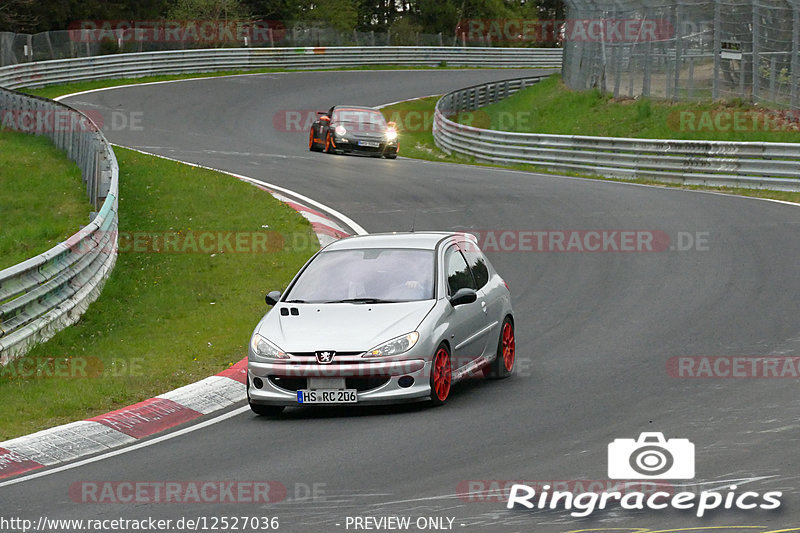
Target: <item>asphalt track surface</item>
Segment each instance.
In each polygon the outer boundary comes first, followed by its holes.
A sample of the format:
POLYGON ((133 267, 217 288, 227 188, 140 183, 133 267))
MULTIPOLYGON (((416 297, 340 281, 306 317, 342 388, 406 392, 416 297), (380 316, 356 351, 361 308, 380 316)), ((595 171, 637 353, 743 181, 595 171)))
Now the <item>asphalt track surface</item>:
POLYGON ((470 230, 644 230, 666 232, 674 248, 680 232, 705 235, 708 245, 683 251, 579 253, 491 252, 489 257, 511 287, 517 319, 517 374, 505 381, 472 380, 455 388, 447 405, 438 409, 420 405, 378 408, 288 409, 280 420, 266 420, 244 412, 197 431, 104 460, 0 489, 3 515, 33 518, 172 518, 206 516, 278 516, 282 531, 347 531, 347 516, 450 517, 455 531, 558 532, 599 528, 668 530, 691 527, 730 526, 716 530, 771 531, 800 526, 798 450, 800 403, 797 379, 685 379, 670 376, 666 362, 675 356, 800 356, 800 253, 800 209, 794 206, 721 195, 404 159, 394 161, 309 153, 306 132, 282 132, 273 126, 272 117, 283 110, 325 109, 336 103, 375 105, 520 75, 520 70, 281 73, 123 88, 73 97, 67 101, 84 109, 141 113, 142 129, 109 132, 111 142, 251 176, 299 192, 341 211, 372 232, 415 229, 470 230), (615 506, 581 520, 564 511, 506 510, 503 497, 478 502, 459 496, 468 480, 607 480, 607 444, 617 438, 634 438, 644 431, 661 431, 669 438, 688 438, 696 445, 696 478, 685 485, 694 491, 737 483, 744 490, 784 492, 780 511, 719 511, 698 520, 693 511, 627 511, 615 506), (80 481, 273 480, 287 486, 288 498, 276 504, 88 504, 75 502, 68 489, 80 481), (318 498, 302 498, 317 483, 318 498))

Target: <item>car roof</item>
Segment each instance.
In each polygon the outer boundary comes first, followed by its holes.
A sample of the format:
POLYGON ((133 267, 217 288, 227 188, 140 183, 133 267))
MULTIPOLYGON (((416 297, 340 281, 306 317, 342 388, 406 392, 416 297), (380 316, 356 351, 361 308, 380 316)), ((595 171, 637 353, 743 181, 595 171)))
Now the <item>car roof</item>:
POLYGON ((325 247, 324 251, 370 248, 401 248, 434 250, 441 241, 449 237, 459 237, 463 239, 466 234, 471 240, 476 241, 473 235, 456 232, 445 232, 425 231, 423 232, 408 232, 372 234, 353 236, 338 240, 325 247))

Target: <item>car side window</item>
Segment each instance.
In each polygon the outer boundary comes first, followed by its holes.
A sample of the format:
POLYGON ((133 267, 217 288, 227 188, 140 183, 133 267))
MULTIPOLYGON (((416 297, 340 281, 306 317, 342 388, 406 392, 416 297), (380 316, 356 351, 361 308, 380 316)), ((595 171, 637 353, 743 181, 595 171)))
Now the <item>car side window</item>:
POLYGON ((465 256, 474 276, 477 287, 477 289, 480 289, 488 283, 490 275, 488 270, 487 261, 483 254, 473 246, 467 246, 464 252, 465 256))
POLYGON ((446 251, 445 257, 448 287, 448 294, 452 297, 460 288, 466 288, 475 289, 475 281, 467 263, 460 251, 454 246, 446 251))

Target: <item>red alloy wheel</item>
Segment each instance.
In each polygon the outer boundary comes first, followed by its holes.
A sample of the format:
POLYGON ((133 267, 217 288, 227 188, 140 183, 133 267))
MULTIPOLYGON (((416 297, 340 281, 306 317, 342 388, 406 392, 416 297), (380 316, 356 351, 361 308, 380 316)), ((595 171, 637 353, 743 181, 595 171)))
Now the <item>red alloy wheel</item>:
POLYGON ((451 383, 451 374, 450 355, 445 347, 440 347, 436 354, 433 363, 433 386, 436 397, 440 402, 444 402, 447 398, 449 394, 451 383))
POLYGON ((509 322, 505 322, 502 334, 502 353, 505 369, 510 372, 513 368, 515 359, 515 339, 513 327, 509 322))

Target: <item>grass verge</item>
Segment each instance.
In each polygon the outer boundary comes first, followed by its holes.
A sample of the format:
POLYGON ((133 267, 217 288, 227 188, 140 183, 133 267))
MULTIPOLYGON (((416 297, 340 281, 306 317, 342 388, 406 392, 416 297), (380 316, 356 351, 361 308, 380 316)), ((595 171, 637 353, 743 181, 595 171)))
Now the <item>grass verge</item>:
MULTIPOLYGON (((398 126, 401 156, 431 161, 456 163, 559 175, 565 175, 610 181, 614 181, 697 190, 702 190, 800 203, 800 192, 790 192, 736 188, 681 185, 640 179, 634 180, 613 179, 588 174, 560 172, 533 165, 503 165, 478 162, 473 158, 445 153, 435 145, 431 129, 435 105, 439 96, 402 102, 381 109, 387 121, 395 121, 398 126)), ((607 130, 603 130, 596 124, 609 124, 614 121, 598 118, 589 113, 585 113, 577 103, 570 112, 556 108, 555 113, 565 113, 564 122, 567 126, 562 130, 558 128, 559 122, 554 118, 542 129, 547 133, 570 133, 579 132, 584 135, 614 136, 607 130), (586 120, 586 129, 572 123, 586 120)), ((470 123, 478 127, 489 128, 498 124, 502 113, 513 113, 518 109, 528 111, 525 102, 517 101, 514 107, 504 106, 496 109, 490 106, 480 109, 487 114, 464 114, 461 122, 470 123)), ((655 139, 665 133, 662 127, 648 124, 659 120, 663 115, 652 114, 637 119, 640 123, 630 131, 649 131, 655 139)), ((557 99, 564 90, 557 78, 549 78, 528 90, 548 91, 546 95, 539 94, 540 97, 550 97, 557 99)), ((620 113, 630 113, 631 104, 604 104, 612 114, 614 106, 625 108, 620 113)), ((585 95, 579 93, 572 96, 577 100, 587 99, 585 95)), ((714 137, 707 133, 702 138, 707 140, 714 137)), ((793 134, 799 142, 800 134, 793 134)), ((494 105, 505 104, 505 100, 494 105)))
POLYGON ((472 114, 466 113, 460 122, 484 128, 525 133, 532 133, 689 140, 714 140, 734 142, 760 141, 800 143, 800 125, 795 114, 780 110, 765 109, 739 100, 694 102, 675 102, 652 100, 645 98, 615 98, 598 90, 584 91, 571 90, 563 84, 559 75, 553 75, 533 86, 518 92, 508 98, 482 108, 472 114))
POLYGON ((29 135, 0 129, 0 213, 2 220, 0 235, 0 269, 6 268, 44 252, 67 238, 89 222, 89 215, 93 208, 87 197, 78 166, 57 149, 47 137, 29 135))
POLYGON ((244 357, 251 331, 266 309, 262 296, 269 290, 282 288, 319 245, 309 223, 291 208, 253 186, 223 174, 115 148, 120 164, 120 239, 123 249, 99 299, 91 305, 80 321, 0 371, 0 441, 70 421, 82 419, 128 405, 219 372, 244 357), (268 235, 266 253, 253 253, 252 235, 268 235), (174 237, 168 253, 153 251, 166 248, 166 236, 174 237), (222 233, 232 235, 230 248, 218 236, 222 233), (223 253, 206 247, 210 242, 222 245, 223 253), (189 236, 196 236, 199 248, 194 247, 189 236), (202 235, 211 235, 210 240, 202 241, 202 235), (241 243, 236 241, 236 235, 244 236, 241 243))

